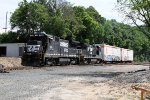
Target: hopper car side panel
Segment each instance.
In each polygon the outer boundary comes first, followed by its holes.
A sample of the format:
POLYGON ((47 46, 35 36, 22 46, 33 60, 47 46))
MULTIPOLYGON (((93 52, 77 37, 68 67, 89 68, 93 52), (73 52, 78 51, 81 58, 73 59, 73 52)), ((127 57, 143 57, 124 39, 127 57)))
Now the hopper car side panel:
POLYGON ((104 45, 99 46, 101 47, 101 53, 102 57, 101 55, 103 61, 114 62, 122 61, 121 60, 121 51, 119 47, 112 46, 103 44, 104 45))

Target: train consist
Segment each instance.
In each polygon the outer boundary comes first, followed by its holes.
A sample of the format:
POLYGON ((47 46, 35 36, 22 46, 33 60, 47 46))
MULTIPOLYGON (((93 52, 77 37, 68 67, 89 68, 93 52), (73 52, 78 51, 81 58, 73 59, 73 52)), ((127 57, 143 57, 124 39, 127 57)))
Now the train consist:
POLYGON ((43 66, 41 65, 58 65, 77 64, 91 64, 107 62, 132 62, 133 60, 133 50, 126 49, 108 45, 102 44, 95 44, 91 45, 82 43, 75 41, 71 41, 65 40, 55 36, 46 34, 45 32, 36 32, 32 34, 31 33, 29 41, 26 44, 22 58, 22 65, 43 66))

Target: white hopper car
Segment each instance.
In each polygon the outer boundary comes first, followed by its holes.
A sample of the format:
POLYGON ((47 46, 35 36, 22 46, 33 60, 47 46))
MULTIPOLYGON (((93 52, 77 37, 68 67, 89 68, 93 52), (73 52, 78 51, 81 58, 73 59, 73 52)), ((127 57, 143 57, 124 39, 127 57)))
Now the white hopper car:
POLYGON ((100 49, 99 50, 99 55, 102 60, 102 61, 107 62, 132 62, 133 60, 133 50, 127 49, 122 48, 114 46, 103 44, 95 44, 96 47, 97 45, 100 49))
POLYGON ((123 62, 124 62, 128 61, 126 62, 132 62, 133 60, 133 50, 121 48, 121 53, 122 51, 121 55, 122 53, 121 58, 123 62))

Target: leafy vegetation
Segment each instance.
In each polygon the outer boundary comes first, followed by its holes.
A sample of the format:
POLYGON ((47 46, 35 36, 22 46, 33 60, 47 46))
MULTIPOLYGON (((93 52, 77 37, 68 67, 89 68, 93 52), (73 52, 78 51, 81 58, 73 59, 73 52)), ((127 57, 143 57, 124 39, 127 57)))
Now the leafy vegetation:
POLYGON ((150 32, 149 34, 150 28, 150 0, 117 0, 118 4, 118 8, 120 12, 121 11, 126 17, 128 19, 132 20, 133 24, 137 26, 150 40, 150 32), (139 25, 140 22, 143 23, 145 28, 143 28, 140 26, 139 25))
MULTIPOLYGON (((29 34, 35 31, 44 31, 49 34, 55 35, 65 39, 79 41, 83 43, 97 44, 101 44, 103 43, 117 46, 125 48, 133 49, 134 50, 135 60, 138 61, 142 61, 149 60, 150 50, 150 39, 147 34, 150 34, 149 28, 149 24, 143 20, 146 23, 142 26, 132 26, 117 22, 116 20, 107 20, 98 13, 95 8, 91 6, 87 8, 80 6, 74 6, 68 2, 67 1, 59 0, 34 0, 30 2, 28 2, 25 0, 19 4, 19 6, 12 15, 10 21, 13 29, 17 27, 19 30, 17 33, 11 32, 0 34, 0 43, 11 42, 26 42, 29 34), (146 31, 147 35, 142 31, 141 30, 141 29, 146 31)), ((138 9, 142 9, 140 8, 135 8, 138 6, 131 8, 135 10, 138 9)), ((150 7, 145 5, 147 10, 150 7)), ((121 0, 120 1, 117 2, 121 2, 121 0)))

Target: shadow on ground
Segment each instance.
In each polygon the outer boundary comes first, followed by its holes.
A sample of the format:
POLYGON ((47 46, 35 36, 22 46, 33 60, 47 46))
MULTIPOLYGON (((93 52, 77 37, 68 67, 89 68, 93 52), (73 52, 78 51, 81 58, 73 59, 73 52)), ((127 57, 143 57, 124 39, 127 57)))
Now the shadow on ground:
MULTIPOLYGON (((79 74, 77 73, 77 74, 76 73, 60 73, 60 74, 57 74, 58 75, 68 76, 71 77, 71 76, 75 76, 76 77, 76 76, 79 76, 82 77, 83 76, 83 77, 104 77, 104 78, 112 78, 124 73, 123 72, 91 72, 91 73, 79 73, 79 74)), ((55 74, 56 75, 56 74, 55 74)))

